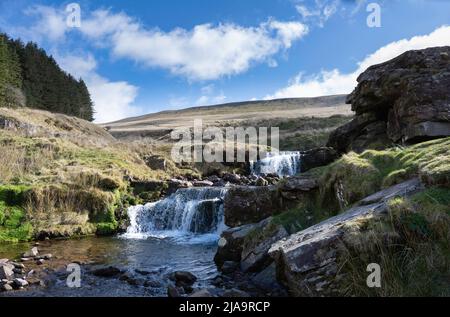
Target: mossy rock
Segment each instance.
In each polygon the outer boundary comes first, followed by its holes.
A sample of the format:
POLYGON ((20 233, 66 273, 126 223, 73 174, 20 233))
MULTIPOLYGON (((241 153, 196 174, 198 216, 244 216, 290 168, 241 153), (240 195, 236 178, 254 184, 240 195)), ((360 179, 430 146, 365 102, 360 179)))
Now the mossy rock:
POLYGON ((11 206, 20 206, 24 204, 26 200, 27 193, 29 192, 30 188, 29 186, 21 185, 3 185, 5 186, 0 186, 0 201, 2 201, 11 206))
POLYGON ((98 223, 97 226, 96 234, 99 236, 110 236, 116 234, 117 232, 118 227, 117 222, 112 222, 108 223, 98 223))
POLYGON ((33 229, 31 225, 27 220, 24 210, 22 208, 15 206, 7 206, 4 202, 0 201, 0 241, 9 242, 14 242, 29 241, 32 237, 33 229))

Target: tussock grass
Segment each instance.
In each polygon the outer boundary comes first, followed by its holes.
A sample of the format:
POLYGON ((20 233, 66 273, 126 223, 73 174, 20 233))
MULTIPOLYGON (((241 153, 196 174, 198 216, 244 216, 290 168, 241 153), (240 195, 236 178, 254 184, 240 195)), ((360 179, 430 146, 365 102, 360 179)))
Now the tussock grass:
POLYGON ((199 175, 191 166, 179 167, 170 160, 168 148, 145 142, 118 142, 102 128, 84 120, 37 110, 0 108, 0 118, 6 122, 5 128, 0 130, 0 202, 3 206, 0 227, 0 241, 20 241, 39 236, 66 236, 97 233, 102 234, 111 233, 118 228, 118 220, 122 221, 125 205, 133 200, 129 180, 164 180, 179 175, 199 175), (148 166, 143 158, 148 155, 158 155, 167 160, 166 170, 156 170, 148 166), (27 199, 13 200, 7 197, 15 197, 14 190, 23 194, 27 199), (12 218, 21 220, 13 226, 7 221, 12 218))
POLYGON ((389 213, 390 217, 386 220, 368 219, 364 222, 347 228, 346 239, 347 248, 340 257, 341 271, 345 273, 343 294, 356 296, 450 296, 450 188, 432 187, 409 198, 395 198, 389 202, 389 213), (367 273, 366 266, 370 263, 377 263, 381 266, 382 280, 381 288, 368 288, 366 284, 367 273))
POLYGON ((450 182, 450 138, 445 138, 422 143, 408 147, 398 147, 385 150, 368 150, 359 155, 352 152, 345 155, 340 159, 322 170, 320 180, 323 200, 333 204, 342 210, 350 206, 357 201, 380 190, 414 177, 420 177, 423 182, 428 185, 441 185, 448 186, 450 182))

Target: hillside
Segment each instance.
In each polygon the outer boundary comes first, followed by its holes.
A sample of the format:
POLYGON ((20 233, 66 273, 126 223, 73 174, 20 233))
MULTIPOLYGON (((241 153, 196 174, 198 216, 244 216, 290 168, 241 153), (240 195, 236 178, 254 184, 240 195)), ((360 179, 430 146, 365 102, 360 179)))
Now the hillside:
POLYGON ((114 135, 121 136, 136 135, 160 131, 160 132, 170 130, 175 128, 188 127, 192 126, 193 120, 201 118, 205 125, 217 125, 222 126, 228 124, 233 124, 250 121, 273 119, 292 119, 309 116, 326 117, 338 114, 347 115, 351 114, 350 106, 345 104, 345 95, 338 95, 336 96, 330 96, 314 98, 297 98, 233 103, 210 106, 189 108, 180 110, 166 111, 137 117, 129 118, 103 125, 114 135))
POLYGON ((210 106, 189 108, 180 110, 166 111, 122 120, 102 125, 114 136, 120 139, 151 139, 171 143, 170 132, 177 128, 191 128, 195 119, 203 119, 203 126, 234 127, 240 126, 245 127, 251 126, 260 127, 280 127, 281 150, 307 150, 315 147, 324 146, 331 131, 349 121, 352 115, 350 106, 345 104, 345 95, 337 95, 313 98, 297 98, 233 103, 210 106))
POLYGON ((145 159, 163 153, 150 144, 138 143, 122 143, 118 141, 102 128, 85 120, 70 116, 25 108, 0 108, 0 146, 2 154, 0 158, 0 241, 16 241, 27 240, 33 237, 57 237, 113 231, 117 228, 120 215, 129 201, 136 203, 136 199, 130 189, 130 180, 147 180, 168 179, 173 176, 191 174, 191 170, 178 168, 167 159, 164 169, 152 169, 145 159))

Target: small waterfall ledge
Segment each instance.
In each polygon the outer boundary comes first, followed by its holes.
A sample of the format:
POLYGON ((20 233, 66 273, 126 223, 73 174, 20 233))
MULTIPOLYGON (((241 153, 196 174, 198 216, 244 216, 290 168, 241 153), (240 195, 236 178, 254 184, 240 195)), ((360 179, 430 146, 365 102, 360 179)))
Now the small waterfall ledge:
POLYGON ((295 175, 301 171, 301 159, 302 155, 301 152, 287 152, 271 153, 269 152, 264 159, 258 160, 260 161, 250 163, 250 170, 251 174, 259 176, 266 174, 276 174, 281 177, 291 176, 295 175))
POLYGON ((130 221, 130 225, 123 237, 133 239, 146 239, 151 237, 158 238, 173 238, 179 242, 198 243, 202 243, 216 241, 219 237, 221 233, 226 227, 224 223, 223 202, 227 189, 219 187, 206 187, 204 188, 193 188, 179 189, 177 192, 166 198, 157 202, 141 205, 133 206, 128 209, 128 214, 130 221))

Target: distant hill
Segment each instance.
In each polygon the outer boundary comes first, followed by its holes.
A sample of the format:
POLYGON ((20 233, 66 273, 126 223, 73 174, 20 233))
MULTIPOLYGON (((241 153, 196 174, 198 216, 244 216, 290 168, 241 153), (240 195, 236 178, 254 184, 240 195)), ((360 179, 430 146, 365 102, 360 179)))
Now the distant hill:
POLYGON ((233 126, 241 124, 246 126, 250 122, 273 120, 290 120, 305 117, 316 117, 323 118, 335 115, 343 115, 347 116, 352 114, 350 106, 345 104, 346 95, 335 95, 313 98, 297 98, 281 99, 262 101, 250 101, 200 107, 196 107, 179 110, 167 111, 130 118, 110 123, 102 124, 110 133, 116 137, 162 137, 167 134, 172 130, 176 128, 192 126, 194 119, 202 119, 205 125, 213 125, 222 126, 229 125, 233 126))

